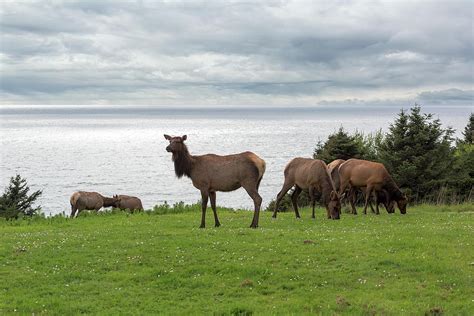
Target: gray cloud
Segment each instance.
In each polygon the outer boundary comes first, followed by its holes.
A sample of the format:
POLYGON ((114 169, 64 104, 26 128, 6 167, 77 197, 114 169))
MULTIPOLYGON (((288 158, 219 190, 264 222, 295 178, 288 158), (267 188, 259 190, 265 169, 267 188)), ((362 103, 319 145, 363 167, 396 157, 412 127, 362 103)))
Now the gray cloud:
POLYGON ((110 1, 20 2, 5 2, 0 9, 1 47, 0 60, 2 67, 0 96, 3 104, 107 104, 210 105, 243 104, 248 105, 344 103, 348 100, 364 100, 368 102, 383 100, 416 100, 429 103, 472 102, 473 45, 472 40, 472 3, 468 1, 377 2, 369 1, 337 1, 328 3, 297 1, 242 2, 238 1, 159 2, 143 0, 135 3, 110 1))

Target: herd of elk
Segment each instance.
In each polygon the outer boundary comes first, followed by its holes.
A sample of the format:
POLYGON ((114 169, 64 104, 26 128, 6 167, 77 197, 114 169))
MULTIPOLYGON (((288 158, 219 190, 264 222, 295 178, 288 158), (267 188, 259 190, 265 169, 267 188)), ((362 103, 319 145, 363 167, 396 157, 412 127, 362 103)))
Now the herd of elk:
MULTIPOLYGON (((289 190, 293 188, 291 199, 296 218, 300 218, 297 201, 299 194, 304 190, 308 190, 312 209, 312 218, 315 218, 315 202, 317 196, 321 196, 322 203, 326 209, 328 219, 339 219, 341 211, 341 199, 346 196, 352 208, 352 214, 357 214, 355 204, 358 191, 362 191, 365 198, 363 213, 366 214, 368 204, 374 213, 379 214, 379 204, 383 203, 388 213, 393 213, 396 202, 401 214, 406 214, 407 198, 399 189, 383 164, 366 160, 354 159, 345 160, 338 159, 326 165, 322 160, 306 158, 294 158, 286 166, 284 170, 284 184, 277 196, 272 217, 276 219, 278 207, 282 199, 289 190), (375 202, 375 212, 370 202, 371 195, 375 202)), ((202 212, 200 228, 204 228, 207 205, 210 198, 216 228, 220 226, 216 208, 216 192, 227 192, 236 190, 243 187, 254 202, 254 213, 250 228, 257 228, 262 199, 258 191, 266 166, 265 161, 252 152, 245 152, 237 154, 221 156, 213 154, 197 155, 191 155, 185 143, 187 136, 171 136, 164 134, 165 139, 169 141, 166 150, 172 154, 172 159, 176 176, 180 179, 183 175, 190 178, 194 186, 200 191, 202 200, 202 212)), ((111 198, 103 196, 96 192, 77 191, 70 197, 71 211, 71 217, 78 215, 83 210, 98 210, 103 207, 112 207, 116 208, 142 211, 143 207, 140 198, 126 195, 115 195, 111 198)))
POLYGON ((132 211, 137 210, 143 210, 142 202, 137 197, 133 197, 125 195, 114 195, 111 199, 110 197, 106 197, 96 192, 77 191, 72 194, 70 198, 71 212, 71 218, 78 216, 81 211, 86 210, 95 210, 96 212, 103 207, 109 207, 118 208, 123 210, 128 209, 132 211))

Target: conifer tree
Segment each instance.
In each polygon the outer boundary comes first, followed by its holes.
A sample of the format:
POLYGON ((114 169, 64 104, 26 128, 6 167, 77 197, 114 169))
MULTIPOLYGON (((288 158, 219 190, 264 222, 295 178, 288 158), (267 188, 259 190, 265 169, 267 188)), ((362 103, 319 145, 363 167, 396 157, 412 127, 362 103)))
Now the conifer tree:
POLYGON ((320 141, 318 142, 314 151, 313 158, 322 160, 328 163, 334 160, 338 159, 342 159, 346 160, 352 158, 360 158, 361 154, 359 146, 355 136, 350 136, 341 126, 336 133, 329 135, 327 141, 323 143, 320 141))
POLYGON ((41 208, 41 206, 33 207, 33 204, 42 193, 43 192, 39 190, 28 195, 30 189, 28 186, 26 179, 21 178, 20 174, 10 179, 10 184, 5 190, 2 196, 0 196, 0 217, 11 218, 17 218, 21 214, 27 216, 32 216, 38 214, 41 208))
POLYGON ((453 161, 453 148, 451 147, 452 137, 454 132, 451 128, 443 129, 439 119, 433 119, 433 114, 421 114, 421 106, 415 105, 408 114, 402 110, 393 124, 390 125, 389 131, 381 145, 379 151, 379 158, 385 165, 399 186, 407 188, 414 198, 419 199, 425 198, 430 192, 434 192, 441 185, 445 182, 451 172, 453 161))
POLYGON ((463 133, 462 133, 464 137, 463 142, 466 144, 474 144, 474 113, 471 113, 468 124, 467 125, 465 128, 463 133))

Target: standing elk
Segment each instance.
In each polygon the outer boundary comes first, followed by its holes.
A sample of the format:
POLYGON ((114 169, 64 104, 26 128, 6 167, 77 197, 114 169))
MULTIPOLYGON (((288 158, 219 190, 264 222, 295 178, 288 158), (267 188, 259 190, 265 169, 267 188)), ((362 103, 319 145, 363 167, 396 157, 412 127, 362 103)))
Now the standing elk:
MULTIPOLYGON (((354 159, 350 159, 340 165, 339 169, 340 184, 339 193, 342 194, 349 186, 353 188, 365 188, 365 195, 364 214, 366 214, 367 207, 371 194, 375 191, 376 205, 376 213, 379 213, 378 209, 379 199, 379 193, 383 193, 385 201, 390 205, 390 202, 395 201, 397 204, 401 214, 405 214, 406 212, 407 199, 398 187, 388 172, 383 164, 364 160, 354 159)), ((393 210, 393 205, 386 208, 389 213, 389 209, 393 210)))
POLYGON ((117 201, 117 198, 113 198, 105 197, 100 194, 96 192, 91 192, 79 191, 72 194, 70 198, 71 210, 71 218, 75 217, 77 210, 77 215, 84 210, 94 210, 97 212, 100 208, 105 207, 113 207, 117 201))
POLYGON ((210 199, 215 221, 215 226, 219 228, 220 224, 217 214, 216 207, 216 191, 226 192, 233 191, 243 187, 254 202, 254 215, 250 228, 258 228, 259 215, 262 199, 258 192, 259 186, 265 171, 265 161, 252 152, 245 152, 237 154, 222 156, 213 154, 199 155, 191 155, 187 147, 184 142, 188 137, 185 135, 181 137, 177 136, 174 137, 164 134, 165 139, 169 141, 169 145, 165 149, 172 154, 172 161, 174 162, 175 174, 179 179, 184 175, 192 179, 193 186, 200 190, 202 199, 202 215, 200 228, 205 228, 205 216, 209 197, 210 199))
MULTIPOLYGON (((336 159, 327 165, 328 171, 333 181, 336 188, 340 188, 340 184, 339 167, 347 160, 341 159, 336 159)), ((378 191, 374 190, 375 200, 377 204, 382 203, 386 209, 388 213, 394 213, 394 205, 393 201, 387 200, 387 194, 386 190, 378 191)), ((346 197, 350 205, 352 210, 352 214, 357 214, 355 206, 357 199, 358 195, 357 188, 353 187, 350 187, 346 194, 341 194, 341 197, 346 197)), ((379 214, 378 206, 375 211, 370 200, 369 201, 369 205, 371 209, 372 213, 379 214)), ((366 192, 365 188, 360 188, 364 197, 366 192)))
POLYGON ((321 160, 306 158, 295 158, 289 162, 285 168, 284 173, 285 178, 283 186, 277 197, 273 217, 276 218, 279 204, 284 195, 294 186, 295 188, 292 194, 291 198, 296 217, 301 218, 298 211, 297 200, 298 196, 303 189, 308 189, 312 208, 312 218, 315 218, 315 193, 319 191, 322 195, 322 202, 327 211, 327 218, 338 219, 340 218, 341 205, 337 191, 328 172, 326 164, 321 160))

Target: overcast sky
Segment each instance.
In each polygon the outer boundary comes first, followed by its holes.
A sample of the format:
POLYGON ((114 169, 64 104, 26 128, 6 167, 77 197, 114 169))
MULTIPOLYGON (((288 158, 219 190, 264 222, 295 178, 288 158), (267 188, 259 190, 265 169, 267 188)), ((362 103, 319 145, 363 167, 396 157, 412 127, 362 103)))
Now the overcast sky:
POLYGON ((422 104, 473 104, 473 1, 215 1, 163 1, 51 1, 31 2, 2 0, 0 5, 1 49, 0 55, 1 75, 0 105, 38 104, 59 105, 111 104, 236 106, 358 104, 393 104, 399 106, 401 102, 418 102, 422 104))

